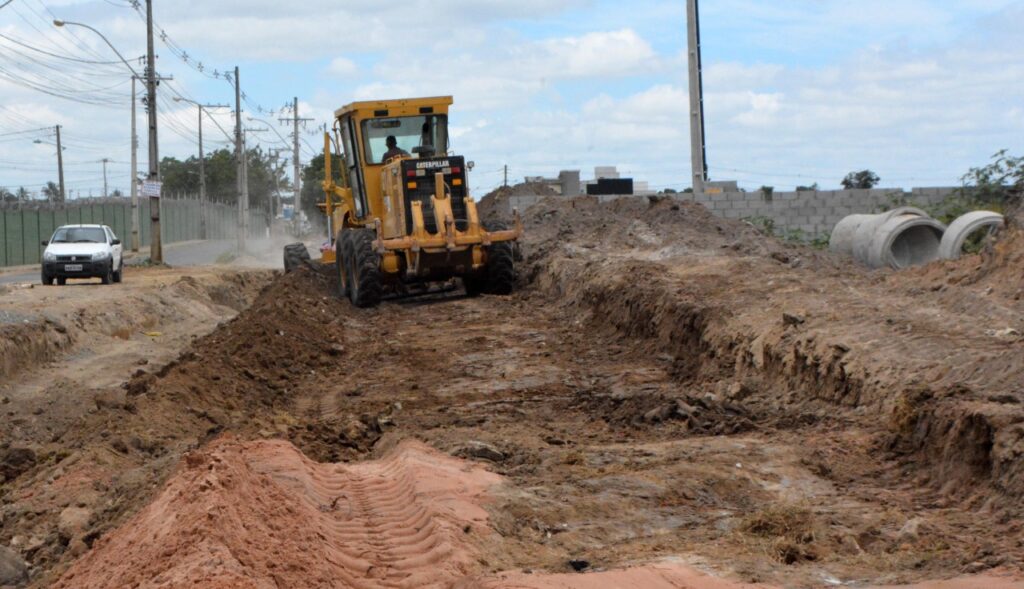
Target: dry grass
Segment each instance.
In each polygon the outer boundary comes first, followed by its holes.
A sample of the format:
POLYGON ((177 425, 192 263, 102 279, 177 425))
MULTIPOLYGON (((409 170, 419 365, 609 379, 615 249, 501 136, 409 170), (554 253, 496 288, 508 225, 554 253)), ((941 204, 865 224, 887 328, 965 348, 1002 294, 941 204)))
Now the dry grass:
POLYGON ((129 340, 132 334, 132 330, 127 327, 121 327, 113 330, 110 334, 111 337, 116 338, 123 340, 129 340))

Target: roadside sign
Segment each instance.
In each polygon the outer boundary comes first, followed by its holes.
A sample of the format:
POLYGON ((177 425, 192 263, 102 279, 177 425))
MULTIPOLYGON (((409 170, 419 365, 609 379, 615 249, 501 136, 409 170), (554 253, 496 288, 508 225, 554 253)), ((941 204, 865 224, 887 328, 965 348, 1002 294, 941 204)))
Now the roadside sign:
POLYGON ((141 193, 143 197, 156 198, 160 198, 161 196, 162 182, 156 181, 151 181, 147 180, 142 183, 142 191, 141 193))

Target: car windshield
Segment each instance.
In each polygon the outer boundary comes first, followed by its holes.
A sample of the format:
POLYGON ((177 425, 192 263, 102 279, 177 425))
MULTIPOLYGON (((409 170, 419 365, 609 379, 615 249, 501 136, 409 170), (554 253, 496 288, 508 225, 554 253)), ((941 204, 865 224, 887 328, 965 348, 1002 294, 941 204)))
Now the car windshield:
POLYGON ((422 116, 396 117, 367 120, 363 122, 363 133, 367 162, 374 164, 382 163, 388 150, 387 141, 388 136, 394 136, 397 141, 397 147, 409 154, 414 154, 417 147, 428 148, 443 154, 447 151, 447 117, 443 115, 424 115, 422 116))
POLYGON ((104 230, 100 228, 90 227, 65 227, 57 230, 51 240, 51 243, 106 243, 106 236, 104 230))

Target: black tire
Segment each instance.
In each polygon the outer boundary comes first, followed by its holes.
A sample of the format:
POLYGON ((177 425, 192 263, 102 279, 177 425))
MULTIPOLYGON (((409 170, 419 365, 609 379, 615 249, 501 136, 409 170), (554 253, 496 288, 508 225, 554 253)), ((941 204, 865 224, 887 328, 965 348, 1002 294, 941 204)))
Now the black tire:
POLYGON ((488 249, 488 255, 486 271, 486 278, 485 293, 499 295, 508 295, 512 293, 515 283, 514 254, 512 244, 507 242, 501 242, 491 245, 488 249))
POLYGON ((284 246, 284 269, 286 273, 291 272, 308 263, 311 259, 305 244, 301 243, 295 243, 284 246))
POLYGON ((347 264, 347 260, 349 255, 349 243, 352 231, 343 229, 335 242, 336 270, 337 291, 339 298, 345 298, 349 297, 349 285, 350 279, 347 264))
POLYGON ((59 277, 55 280, 57 280, 57 284, 60 286, 65 286, 67 282, 67 278, 65 277, 59 277))
POLYGON ((104 285, 110 285, 113 281, 113 260, 110 264, 106 269, 105 274, 101 278, 101 283, 104 285))
POLYGON ((54 283, 54 277, 49 275, 45 273, 45 269, 41 273, 41 283, 46 286, 52 286, 54 283))
POLYGON ((354 305, 361 308, 373 307, 379 304, 383 293, 380 271, 380 257, 373 247, 373 243, 376 238, 374 231, 367 229, 351 230, 351 236, 347 243, 349 254, 346 262, 349 279, 349 298, 354 305))
MULTIPOLYGON (((514 247, 512 242, 497 242, 487 248, 487 264, 484 275, 480 278, 483 282, 483 292, 496 295, 508 295, 512 293, 515 284, 514 247)), ((495 222, 497 223, 486 224, 485 228, 489 231, 499 231, 509 229, 505 223, 495 222)))
POLYGON ((118 284, 122 282, 123 278, 123 258, 119 267, 113 274, 113 282, 118 284))

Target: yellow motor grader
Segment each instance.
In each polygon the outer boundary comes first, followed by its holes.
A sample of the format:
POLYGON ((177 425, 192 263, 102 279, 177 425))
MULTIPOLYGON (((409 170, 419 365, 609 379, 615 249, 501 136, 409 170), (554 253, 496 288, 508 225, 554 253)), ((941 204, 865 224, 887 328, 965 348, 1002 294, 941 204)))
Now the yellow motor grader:
MULTIPOLYGON (((510 294, 515 280, 513 244, 522 235, 522 223, 516 212, 513 226, 481 224, 466 180, 473 165, 462 156, 449 155, 448 111, 453 97, 354 102, 336 111, 333 132, 324 135, 325 179, 322 184, 326 199, 320 206, 327 216, 330 248, 323 248, 322 263, 335 265, 339 294, 361 308, 377 305, 386 294, 413 295, 429 291, 430 285, 461 278, 467 294, 510 294), (341 160, 340 182, 336 182, 333 166, 341 160)), ((285 249, 286 269, 304 254, 295 244, 285 249)))

